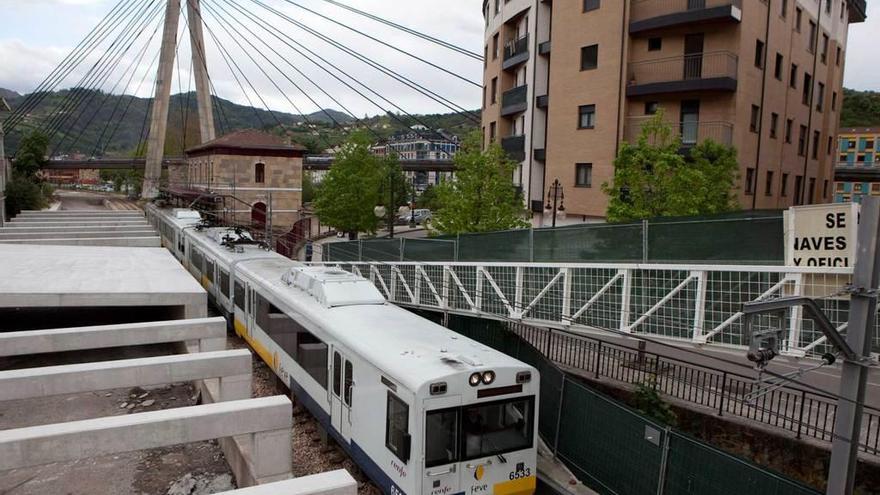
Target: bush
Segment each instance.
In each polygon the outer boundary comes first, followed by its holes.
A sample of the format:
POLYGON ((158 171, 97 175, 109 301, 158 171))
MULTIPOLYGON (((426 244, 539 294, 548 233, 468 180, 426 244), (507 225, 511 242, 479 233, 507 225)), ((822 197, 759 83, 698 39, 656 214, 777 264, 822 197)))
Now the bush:
MULTIPOLYGON (((16 215, 23 210, 39 210, 45 208, 48 204, 47 198, 41 185, 21 175, 16 173, 6 185, 6 206, 7 214, 11 217, 16 215)), ((48 190, 52 191, 50 186, 46 186, 48 190)))
POLYGON ((637 385, 633 398, 635 407, 638 411, 652 419, 669 426, 675 426, 677 422, 677 416, 668 403, 664 402, 657 391, 655 385, 656 379, 652 378, 647 381, 637 385))

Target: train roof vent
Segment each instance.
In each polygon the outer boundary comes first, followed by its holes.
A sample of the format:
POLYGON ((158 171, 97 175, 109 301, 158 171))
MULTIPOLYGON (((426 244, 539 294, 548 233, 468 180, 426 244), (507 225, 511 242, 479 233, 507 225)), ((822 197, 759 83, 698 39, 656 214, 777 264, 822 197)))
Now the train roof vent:
POLYGON ((282 279, 288 284, 308 293, 326 307, 385 304, 386 300, 374 285, 368 280, 337 268, 311 267, 293 267, 282 279))
POLYGON ((174 218, 181 220, 186 219, 196 219, 200 220, 201 216, 199 212, 191 209, 178 208, 173 210, 173 214, 174 218))

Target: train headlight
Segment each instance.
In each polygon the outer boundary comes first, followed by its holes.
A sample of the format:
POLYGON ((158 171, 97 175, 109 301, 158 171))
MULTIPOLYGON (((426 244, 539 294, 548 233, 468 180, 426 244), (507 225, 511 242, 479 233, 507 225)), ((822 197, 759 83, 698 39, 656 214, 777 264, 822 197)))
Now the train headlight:
POLYGON ((491 371, 487 371, 482 374, 482 381, 485 385, 489 385, 493 383, 496 377, 495 372, 490 370, 491 371))
POLYGON ((476 387, 480 384, 482 379, 482 375, 478 372, 471 374, 469 378, 469 383, 472 387, 476 387))

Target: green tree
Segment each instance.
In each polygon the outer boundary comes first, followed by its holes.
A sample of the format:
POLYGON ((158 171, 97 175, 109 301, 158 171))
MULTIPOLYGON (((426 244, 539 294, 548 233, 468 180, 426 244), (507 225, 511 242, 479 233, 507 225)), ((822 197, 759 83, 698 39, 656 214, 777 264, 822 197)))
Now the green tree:
POLYGON ((455 157, 456 171, 454 179, 442 183, 436 187, 440 208, 433 216, 433 227, 444 233, 453 234, 472 232, 484 232, 527 227, 526 212, 521 196, 512 185, 512 176, 515 165, 497 143, 493 143, 485 150, 481 150, 481 136, 479 132, 473 132, 467 136, 462 145, 462 149, 455 157))
POLYGON ((652 376, 647 382, 637 383, 633 396, 633 405, 638 411, 647 416, 668 426, 675 426, 677 422, 677 415, 670 405, 664 401, 657 390, 656 383, 656 376, 652 376))
POLYGON ((379 220, 373 212, 380 200, 380 188, 388 176, 388 171, 394 164, 396 160, 373 155, 370 150, 370 139, 364 134, 356 133, 344 144, 336 155, 334 163, 323 180, 314 203, 315 212, 323 224, 332 226, 340 231, 349 233, 354 240, 359 232, 375 233, 379 220))
POLYGON ((437 187, 431 184, 429 184, 418 198, 417 197, 416 204, 417 208, 423 208, 437 211, 442 207, 438 196, 437 187))
POLYGON ((38 131, 34 131, 23 138, 18 148, 13 166, 13 170, 26 178, 33 178, 42 167, 46 165, 49 141, 48 137, 44 134, 38 131))
POLYGON ((25 176, 18 172, 14 172, 10 181, 6 184, 5 199, 7 216, 12 217, 18 214, 23 210, 39 210, 47 207, 47 199, 41 186, 31 178, 25 176))
POLYGON ((607 215, 610 222, 622 222, 666 216, 689 216, 722 213, 739 209, 733 193, 738 171, 736 149, 708 140, 703 141, 691 149, 689 156, 682 155, 680 138, 674 135, 671 126, 663 121, 663 112, 659 112, 650 121, 646 122, 636 143, 623 143, 615 162, 615 172, 613 181, 604 183, 601 190, 610 197, 607 215))
POLYGON ((317 188, 313 178, 311 172, 307 171, 303 171, 302 184, 302 200, 303 204, 311 203, 315 200, 317 193, 317 188))

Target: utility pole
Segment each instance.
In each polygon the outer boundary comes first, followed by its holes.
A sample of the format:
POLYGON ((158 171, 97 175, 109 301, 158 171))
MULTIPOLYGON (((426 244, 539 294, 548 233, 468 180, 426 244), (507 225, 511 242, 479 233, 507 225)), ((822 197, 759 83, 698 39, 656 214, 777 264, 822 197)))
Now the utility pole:
POLYGON ((880 198, 866 196, 862 203, 858 234, 858 240, 852 286, 849 319, 846 342, 860 359, 843 361, 838 402, 827 489, 827 495, 849 495, 853 494, 864 402, 867 382, 877 300, 877 290, 880 285, 880 250, 877 245, 880 238, 880 198))
MULTIPOLYGON (((0 121, 0 227, 5 227, 5 189, 9 173, 7 169, 8 165, 5 152, 5 135, 2 121, 0 121)), ((0 113, 9 112, 11 110, 5 99, 0 98, 0 113)))
POLYGON ((187 0, 187 7, 193 65, 200 129, 200 144, 213 140, 215 136, 215 127, 210 89, 210 81, 208 74, 204 40, 202 15, 200 7, 200 0, 187 0))
POLYGON ((146 199, 155 199, 159 192, 158 188, 161 175, 167 127, 173 71, 177 41, 177 35, 180 13, 180 0, 167 0, 164 28, 151 117, 150 133, 148 137, 145 175, 142 196, 146 199))

